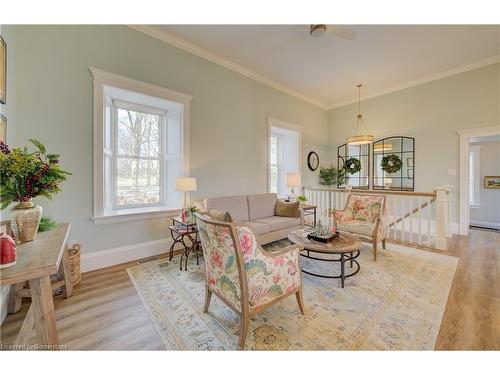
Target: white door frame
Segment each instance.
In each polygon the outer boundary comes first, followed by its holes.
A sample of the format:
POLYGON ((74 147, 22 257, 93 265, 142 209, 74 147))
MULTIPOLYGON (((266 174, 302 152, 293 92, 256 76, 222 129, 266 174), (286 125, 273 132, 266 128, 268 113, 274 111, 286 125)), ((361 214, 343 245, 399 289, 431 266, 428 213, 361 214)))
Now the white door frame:
POLYGON ((459 235, 468 235, 470 220, 469 195, 469 146, 471 138, 500 135, 500 125, 498 126, 465 129, 457 131, 460 137, 460 177, 460 182, 459 186, 460 190, 459 229, 459 235))

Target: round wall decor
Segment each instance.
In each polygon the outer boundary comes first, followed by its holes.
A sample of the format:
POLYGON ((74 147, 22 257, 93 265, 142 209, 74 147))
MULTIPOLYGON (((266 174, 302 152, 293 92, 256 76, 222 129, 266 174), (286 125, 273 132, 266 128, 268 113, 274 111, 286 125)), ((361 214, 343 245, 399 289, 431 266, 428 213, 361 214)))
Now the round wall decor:
POLYGON ((315 171, 319 166, 319 157, 317 153, 313 151, 310 151, 307 157, 307 161, 308 167, 311 171, 315 171))
POLYGON ((347 159, 344 164, 344 167, 347 173, 352 174, 359 172, 361 169, 361 163, 359 159, 352 157, 348 159, 347 159))
POLYGON ((395 154, 389 154, 391 155, 384 156, 381 163, 381 169, 390 174, 398 172, 401 168, 402 166, 402 162, 399 156, 395 154))

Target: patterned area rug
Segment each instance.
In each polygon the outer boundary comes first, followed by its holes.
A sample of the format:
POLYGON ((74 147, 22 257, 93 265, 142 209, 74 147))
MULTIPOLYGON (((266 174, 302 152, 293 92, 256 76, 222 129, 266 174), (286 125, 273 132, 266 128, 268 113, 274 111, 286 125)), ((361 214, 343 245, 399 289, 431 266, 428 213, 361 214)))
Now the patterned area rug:
MULTIPOLYGON (((364 243, 359 259, 361 267, 359 274, 347 279, 343 290, 338 279, 325 279, 303 274, 303 288, 307 312, 305 316, 301 315, 294 296, 289 297, 251 318, 246 344, 246 350, 433 350, 458 261, 458 258, 392 244, 388 244, 388 250, 380 250, 377 263, 372 261, 370 247, 364 243)), ((239 332, 239 321, 237 315, 214 295, 207 315, 202 312, 204 297, 204 278, 202 261, 198 267, 194 260, 188 266, 188 271, 179 271, 178 257, 172 261, 161 259, 131 267, 128 272, 167 350, 236 350, 239 332)), ((336 263, 314 261, 301 257, 301 267, 325 273, 338 271, 336 263)), ((286 239, 265 248, 270 252, 290 244, 286 239)))

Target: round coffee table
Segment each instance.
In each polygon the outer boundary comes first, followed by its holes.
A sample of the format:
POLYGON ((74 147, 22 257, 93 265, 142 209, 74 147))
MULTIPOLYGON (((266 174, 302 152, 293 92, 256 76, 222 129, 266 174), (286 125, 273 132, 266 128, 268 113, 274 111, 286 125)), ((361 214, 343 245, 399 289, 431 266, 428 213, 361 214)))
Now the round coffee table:
POLYGON ((301 272, 314 276, 326 278, 340 278, 342 287, 344 289, 344 280, 358 273, 360 269, 360 265, 356 259, 360 254, 360 249, 362 245, 361 241, 354 236, 344 232, 340 233, 339 237, 330 242, 326 243, 308 239, 307 236, 308 231, 303 230, 300 230, 289 233, 288 239, 295 244, 303 244, 304 250, 299 254, 306 258, 319 261, 334 262, 340 262, 341 270, 339 275, 326 275, 314 273, 304 270, 301 272), (316 256, 311 256, 311 253, 318 254, 338 256, 338 258, 319 258, 316 256), (349 261, 351 269, 355 265, 355 270, 347 274, 345 272, 345 262, 349 261))

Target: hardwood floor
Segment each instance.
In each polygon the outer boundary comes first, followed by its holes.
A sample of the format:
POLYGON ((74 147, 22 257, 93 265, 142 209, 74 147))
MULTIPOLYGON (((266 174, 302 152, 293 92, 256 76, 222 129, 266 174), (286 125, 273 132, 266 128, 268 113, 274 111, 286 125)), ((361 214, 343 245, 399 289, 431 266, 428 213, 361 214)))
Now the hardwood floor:
POLYGON ((448 300, 435 348, 441 350, 456 349, 469 350, 492 349, 500 350, 500 233, 475 230, 471 230, 468 237, 457 236, 452 239, 447 254, 456 256, 460 258, 448 300))
MULTIPOLYGON (((60 344, 74 350, 158 350, 165 349, 137 293, 128 276, 126 268, 138 262, 130 263, 83 274, 81 283, 74 290, 73 296, 68 301, 59 296, 54 298, 60 344)), ((471 231, 469 237, 454 237, 450 242, 448 251, 435 251, 456 256, 460 258, 435 348, 441 350, 456 350, 500 349, 500 233, 477 231, 471 231)), ((0 328, 0 343, 7 345, 13 343, 29 305, 24 303, 20 312, 8 316, 0 328)))

